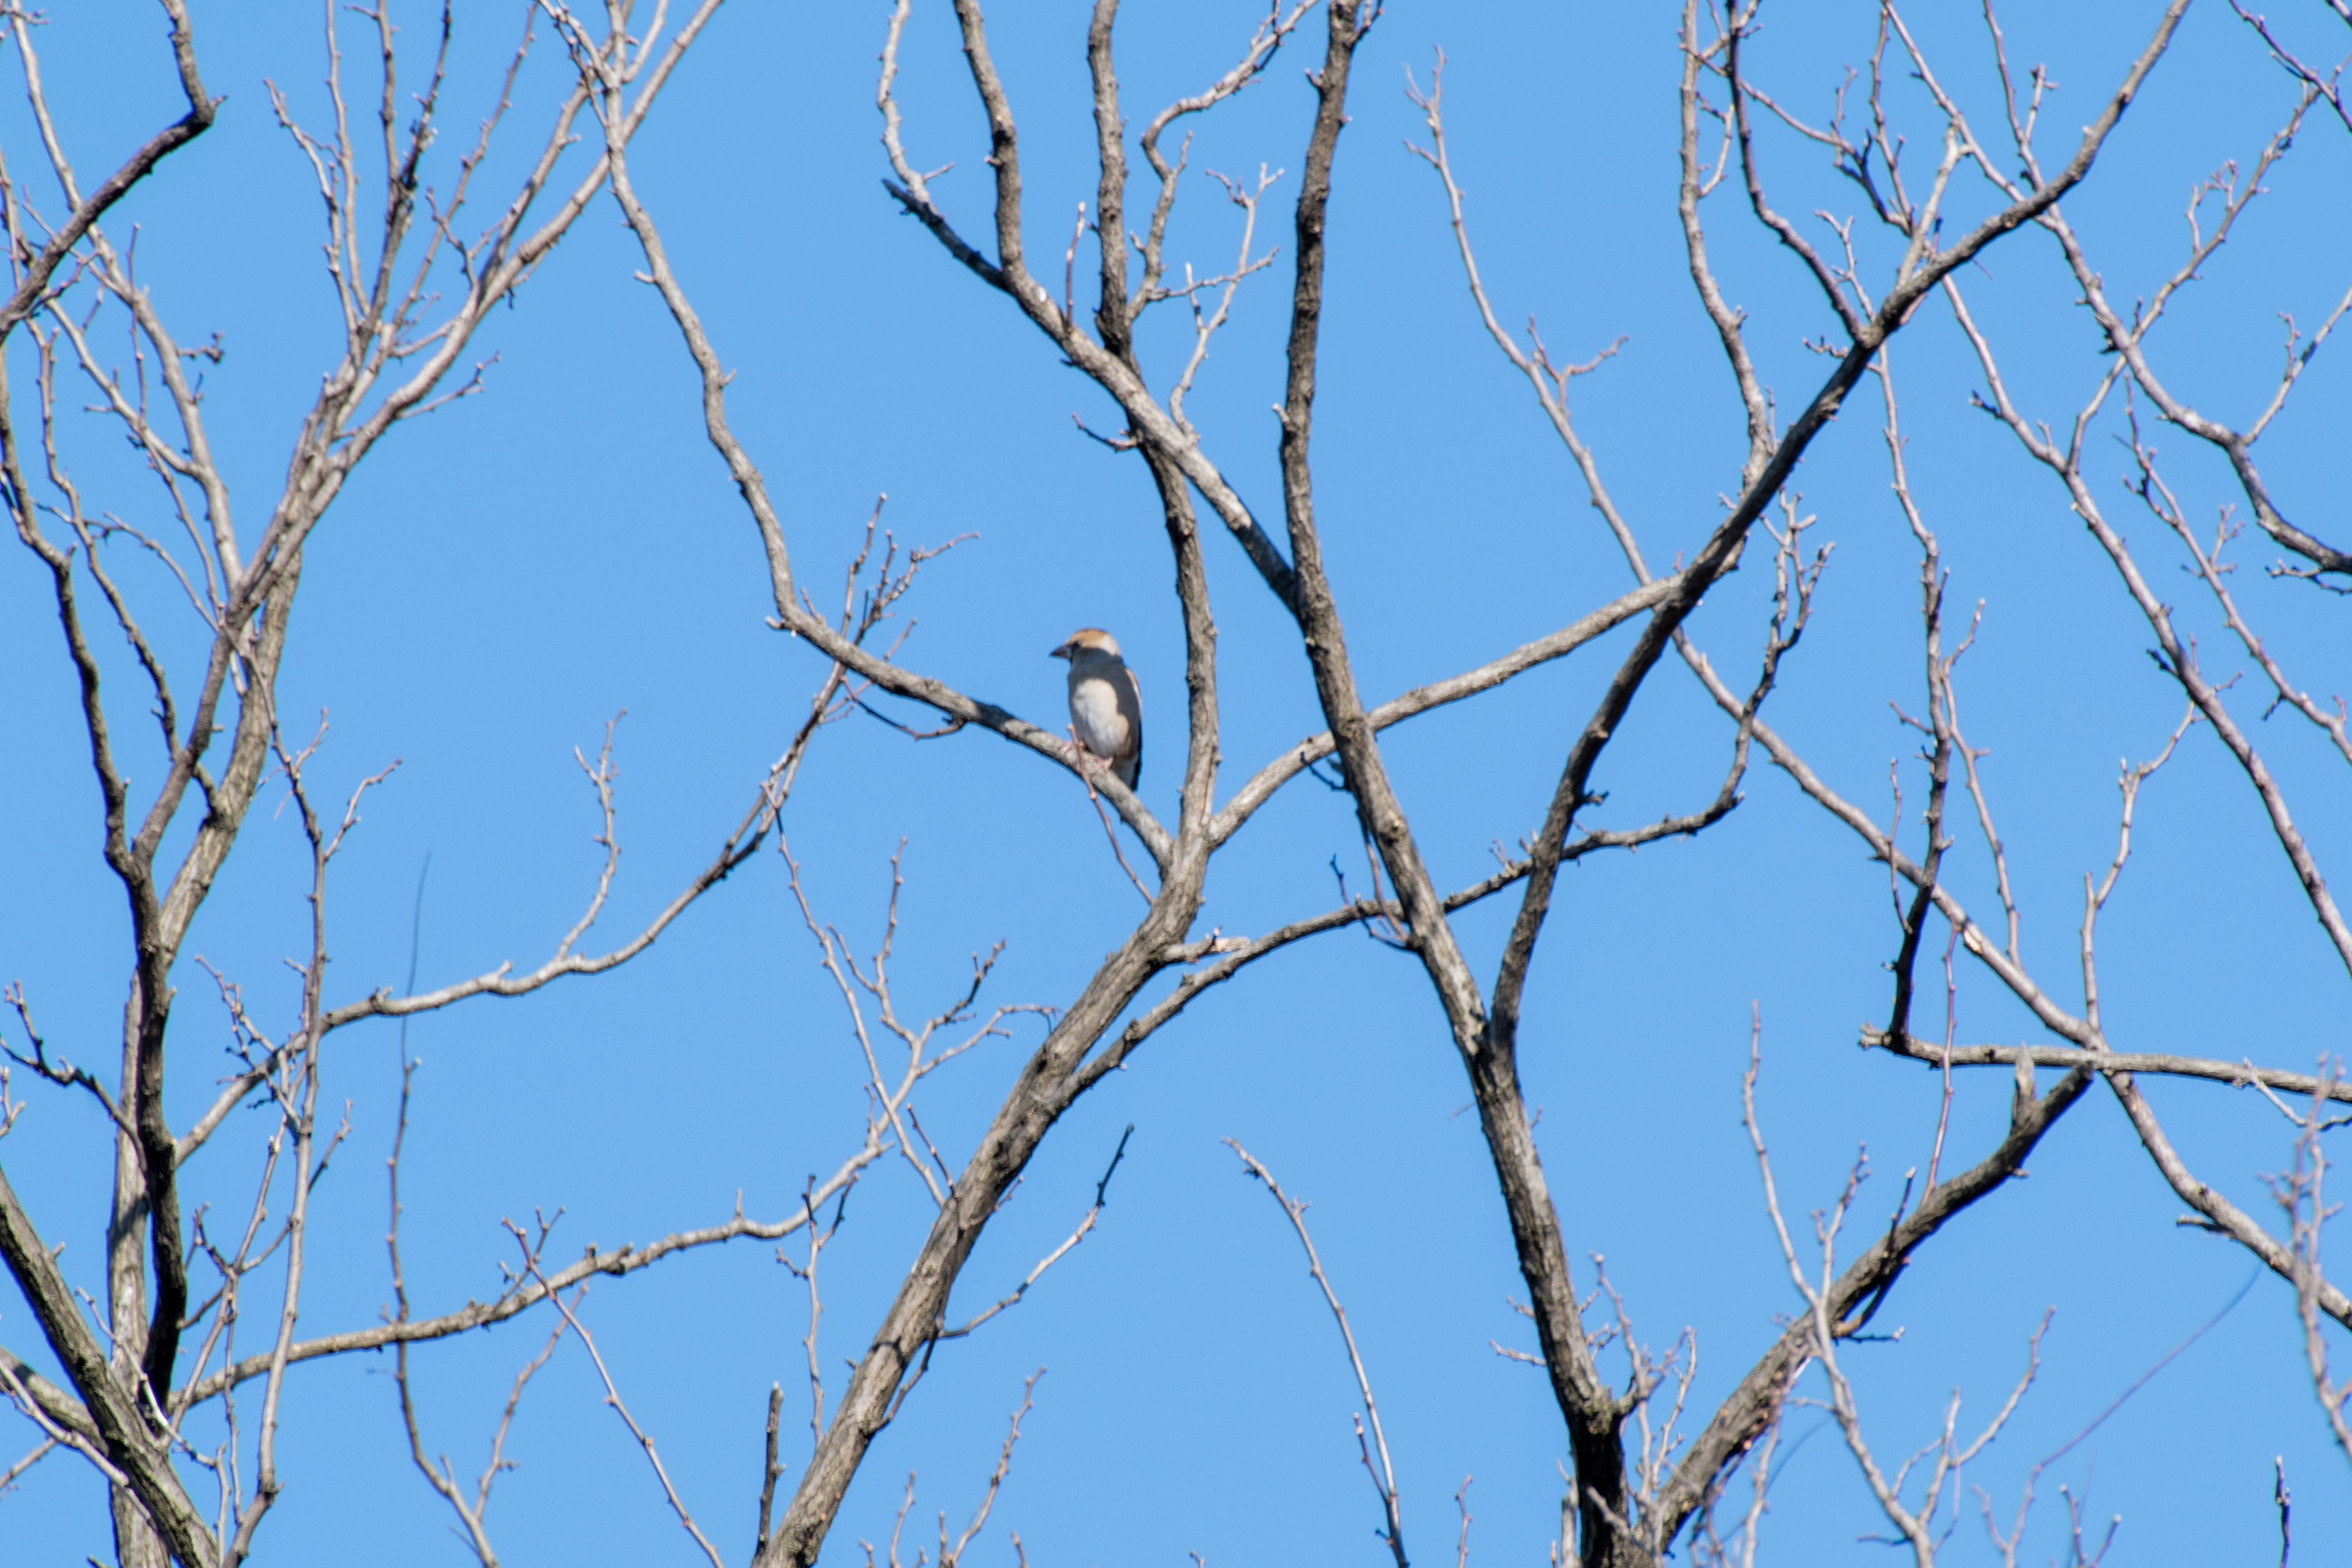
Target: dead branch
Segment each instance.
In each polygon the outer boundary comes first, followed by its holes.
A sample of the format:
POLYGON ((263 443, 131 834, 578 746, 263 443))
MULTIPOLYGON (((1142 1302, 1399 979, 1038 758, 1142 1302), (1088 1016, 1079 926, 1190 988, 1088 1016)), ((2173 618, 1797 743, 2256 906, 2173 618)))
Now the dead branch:
POLYGON ((1229 1137, 1221 1141, 1234 1152, 1249 1175, 1262 1183, 1286 1216, 1306 1254, 1310 1273, 1326 1300, 1342 1340, 1357 1384, 1364 1415, 1354 1424, 1363 1463, 1381 1501, 1386 1523, 1381 1533, 1399 1568, 1409 1568, 1401 1526, 1400 1498, 1390 1452, 1364 1364, 1343 1308, 1327 1277, 1303 1218, 1307 1204, 1289 1197, 1265 1166, 1229 1137), (1370 1445, 1365 1445, 1365 1420, 1370 1422, 1370 1445))

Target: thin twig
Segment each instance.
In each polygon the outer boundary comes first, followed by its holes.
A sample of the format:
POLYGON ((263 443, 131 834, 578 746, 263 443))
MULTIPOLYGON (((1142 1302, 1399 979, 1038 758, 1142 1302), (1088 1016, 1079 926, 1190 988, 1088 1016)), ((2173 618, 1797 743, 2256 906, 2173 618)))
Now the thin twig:
POLYGON ((1364 1447, 1364 1421, 1358 1420, 1356 1426, 1363 1464, 1380 1499, 1386 1521, 1381 1538, 1388 1543, 1398 1568, 1410 1568, 1401 1530, 1400 1500, 1390 1452, 1367 1373, 1344 1310, 1329 1282, 1303 1219, 1307 1204, 1289 1197, 1264 1165, 1231 1138, 1220 1140, 1234 1152, 1249 1175, 1263 1183, 1289 1222, 1307 1256, 1310 1274, 1319 1288, 1342 1339, 1370 1429, 1370 1447, 1364 1447), (1372 1459, 1377 1450, 1377 1468, 1372 1459))

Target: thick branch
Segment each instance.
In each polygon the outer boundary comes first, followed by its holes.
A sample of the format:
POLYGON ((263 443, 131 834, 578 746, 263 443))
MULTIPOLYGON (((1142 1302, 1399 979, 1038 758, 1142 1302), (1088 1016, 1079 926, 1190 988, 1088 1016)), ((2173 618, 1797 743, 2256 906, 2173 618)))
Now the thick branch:
MULTIPOLYGON (((2080 1098, 2093 1079, 2089 1069, 2078 1067, 2043 1095, 2017 1098, 2009 1131, 2000 1143, 1976 1166, 1927 1191, 1910 1215, 1897 1222, 1840 1275, 1825 1297, 1824 1312, 1841 1337, 1861 1328, 1855 1314, 1889 1290, 1916 1248, 1953 1218, 2016 1175, 2044 1134, 2080 1098)), ((1786 1395, 1808 1359, 1815 1331, 1811 1317, 1793 1322, 1744 1378, 1698 1436, 1655 1502, 1654 1518, 1660 1540, 1668 1540, 1706 1503, 1717 1481, 1777 1420, 1786 1395)))
POLYGON ((103 1442, 98 1427, 88 1411, 73 1394, 44 1378, 29 1363, 0 1345, 0 1369, 23 1388, 47 1418, 60 1427, 93 1444, 103 1442))
POLYGON ((1530 1293, 1547 1364, 1577 1458, 1586 1560, 1609 1565, 1635 1550, 1627 1539, 1623 1459, 1616 1431, 1624 1411, 1593 1368, 1567 1270, 1565 1252, 1518 1087, 1514 1058, 1518 1003, 1576 814, 1588 803, 1591 774, 1650 671, 1705 594, 1736 563, 1748 534, 1888 339, 1906 323, 1928 289, 2000 237, 2036 218, 2082 179, 2169 41, 2188 0, 2177 0, 2059 176, 2005 206, 1940 251, 1923 227, 1892 288, 1782 439, 1774 444, 1746 362, 1736 315, 1714 289, 1696 218, 1696 47, 1687 36, 1684 101, 1685 214, 1695 278, 1741 375, 1751 435, 1740 498, 1651 617, 1569 754, 1535 851, 1525 894, 1498 972, 1491 1021, 1448 930, 1357 699, 1314 530, 1307 448, 1316 324, 1319 318, 1322 215, 1339 115, 1333 88, 1345 85, 1342 9, 1335 4, 1331 60, 1318 84, 1324 99, 1299 206, 1299 277, 1292 320, 1290 397, 1285 407, 1282 454, 1303 636, 1349 784, 1409 914, 1413 944, 1426 966, 1472 1079, 1530 1293))
POLYGON ((64 1364, 110 1460, 125 1476, 182 1568, 215 1568, 219 1545, 179 1483, 163 1444, 152 1435, 146 1415, 115 1379, 106 1355, 81 1318, 79 1305, 0 1169, 0 1251, 60 1362, 64 1364))
MULTIPOLYGON (((764 1565, 813 1563, 871 1442, 895 1414, 943 1329, 948 1296, 983 1229, 1062 1110, 1059 1090, 1081 1060, 1165 961, 1159 956, 1187 931, 1198 909, 1207 858, 1206 835, 1192 830, 1175 844, 1130 793, 1114 780, 1097 784, 1145 841, 1162 868, 1162 887, 1143 923, 1106 961, 1026 1064, 956 1181, 865 1355, 858 1363, 789 1504, 757 1560, 764 1565)), ((1006 713, 884 662, 849 643, 797 602, 782 529, 758 469, 731 432, 725 412, 726 376, 698 314, 671 268, 657 230, 635 192, 614 124, 618 85, 596 58, 577 56, 605 126, 611 186, 701 377, 706 431, 745 499, 766 550, 777 623, 883 689, 929 703, 952 718, 978 722, 1070 765, 1062 743, 1006 713)), ((986 58, 976 9, 960 3, 976 80, 990 106, 1001 153, 1011 149, 1011 122, 986 58)), ((1206 791, 1188 777, 1188 821, 1205 822, 1206 791)), ((1060 313, 1034 284, 1018 296, 1051 320, 1060 313)), ((1017 174, 1000 165, 1000 184, 1017 195, 1017 174)), ((1200 771, 1201 733, 1187 774, 1200 771)), ((1195 680, 1195 705, 1210 693, 1195 680)), ((1018 264, 1017 236, 1007 264, 1018 264)), ((1180 546, 1180 575, 1190 572, 1180 546)))
POLYGON ((172 24, 170 35, 182 89, 190 109, 183 118, 153 135, 76 208, 29 264, 16 290, 0 309, 0 340, 39 308, 56 269, 99 219, 171 153, 202 134, 213 123, 217 101, 206 96, 194 52, 192 29, 183 0, 160 0, 172 24))

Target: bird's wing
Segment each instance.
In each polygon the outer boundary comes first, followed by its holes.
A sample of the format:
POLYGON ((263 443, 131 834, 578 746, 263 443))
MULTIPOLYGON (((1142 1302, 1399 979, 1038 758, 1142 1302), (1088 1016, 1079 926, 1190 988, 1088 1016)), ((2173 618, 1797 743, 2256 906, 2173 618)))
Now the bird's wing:
POLYGON ((1137 787, 1139 773, 1143 739, 1139 685, 1132 672, 1121 663, 1121 679, 1114 683, 1120 716, 1125 722, 1127 743, 1123 755, 1116 761, 1123 783, 1131 790, 1137 787))

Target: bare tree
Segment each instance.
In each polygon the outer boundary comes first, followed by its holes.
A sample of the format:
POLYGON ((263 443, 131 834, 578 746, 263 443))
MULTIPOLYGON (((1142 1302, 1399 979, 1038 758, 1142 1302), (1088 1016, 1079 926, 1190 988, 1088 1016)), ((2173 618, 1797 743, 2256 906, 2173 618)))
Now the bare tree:
MULTIPOLYGON (((2340 701, 2331 710, 2255 629, 2254 595, 2231 581, 2228 515, 2210 535, 2193 523, 2153 431, 2209 448, 2281 554, 2262 595, 2352 588, 2323 503, 2264 479, 2255 445, 2276 423, 2352 294, 2307 331, 2290 321, 2284 368, 2252 417, 2231 424, 2161 373, 2155 332, 2303 134, 2345 116, 2338 69, 2241 11, 2244 39, 2277 65, 2288 109, 2244 170, 2198 188, 2180 265, 2151 297, 2114 301, 2067 204, 2095 174, 2157 72, 2169 69, 2189 0, 2150 5, 2077 132, 2040 125, 2054 83, 2013 67, 1996 16, 1969 70, 1990 85, 1990 115, 1881 0, 1867 67, 1834 93, 1825 118, 1757 76, 1759 3, 1681 9, 1675 215, 1699 310, 1737 396, 1718 516, 1645 519, 1619 502, 1604 454, 1578 426, 1571 384, 1600 369, 1559 359, 1490 296, 1474 246, 1473 205, 1455 174, 1442 58, 1409 90, 1475 316, 1562 446, 1627 573, 1553 631, 1458 673, 1370 703, 1318 525, 1312 452, 1342 138, 1378 0, 1274 0, 1232 65, 1130 132, 1115 50, 1118 0, 1094 0, 1083 43, 1092 109, 1092 210, 1032 264, 1021 121, 976 0, 948 1, 987 130, 989 202, 980 228, 959 225, 912 147, 929 121, 900 100, 911 0, 883 22, 877 90, 890 199, 1109 401, 1109 434, 1087 432, 1143 462, 1160 506, 1185 666, 1181 788, 1171 824, 1055 726, 921 672, 890 632, 933 549, 908 549, 867 521, 837 609, 820 609, 793 553, 802 533, 730 421, 725 329, 707 322, 660 216, 671 196, 634 163, 639 131, 719 8, 611 0, 600 13, 535 0, 478 138, 453 163, 435 152, 457 26, 446 2, 436 55, 404 126, 389 7, 328 13, 330 128, 313 131, 273 88, 276 120, 308 161, 325 210, 339 353, 258 530, 236 527, 191 350, 164 320, 104 220, 215 119, 183 0, 162 0, 188 110, 86 196, 48 107, 28 14, 7 13, 38 131, 40 181, 5 174, 13 289, 0 339, 21 330, 27 398, 0 382, 0 485, 21 542, 46 572, 99 787, 107 868, 130 910, 124 1026, 111 1080, 49 1050, 20 986, 8 1055, 18 1067, 101 1108, 114 1152, 100 1305, 92 1316, 59 1262, 53 1237, 0 1176, 0 1244, 64 1381, 0 1351, 0 1377, 34 1448, 0 1482, 70 1449, 104 1476, 124 1568, 242 1563, 285 1485, 278 1465, 282 1392, 305 1362, 389 1348, 412 1467, 485 1565, 500 1560, 488 1512, 527 1385, 568 1337, 645 1463, 662 1506, 714 1568, 724 1532, 695 1511, 583 1311, 596 1278, 745 1237, 790 1245, 778 1257, 806 1293, 810 1451, 779 1508, 783 1393, 771 1389, 752 1563, 814 1563, 878 1435, 903 1413, 940 1350, 1015 1306, 1096 1228, 1125 1142, 1068 1236, 1008 1294, 964 1321, 950 1302, 991 1222, 1054 1128, 1197 997, 1309 937, 1359 927, 1418 965, 1468 1083, 1567 1457, 1556 1563, 1633 1568, 1682 1545, 1717 1561, 1756 1561, 1771 1465, 1809 1374, 1895 1540, 1933 1563, 1956 1516, 1962 1471, 2010 1421, 2038 1364, 1972 1439, 1946 1411, 1921 1468, 1877 1458, 1843 1349, 1865 1334, 1921 1248, 2022 1173, 2058 1122, 2103 1083, 2194 1221, 2274 1272, 2293 1294, 2296 1334, 2334 1440, 2352 1454, 2327 1323, 2352 1329, 2352 1299, 2322 1268, 2329 1106, 2352 1100, 2333 1059, 2308 1072, 2257 1061, 2252 1046, 2208 1058, 2111 1039, 2102 1021, 2096 928, 2134 849, 2135 809, 2159 769, 2184 748, 2218 743, 2256 805, 2336 960, 2352 975, 2352 933, 2228 675, 2202 661, 2182 620, 2109 516, 2096 465, 2116 436, 2128 492, 2258 673, 2262 717, 2305 722, 2352 767, 2340 701), (709 442, 756 532, 772 626, 814 651, 803 718, 718 849, 641 930, 585 952, 616 878, 619 833, 610 727, 587 778, 604 852, 591 900, 549 956, 417 991, 328 995, 331 865, 387 769, 360 777, 340 806, 314 798, 323 721, 307 743, 280 721, 278 689, 304 551, 357 465, 400 423, 466 398, 481 384, 464 363, 492 307, 510 301, 592 205, 609 195, 697 376, 709 442), (1748 1127, 1792 1295, 1757 1281, 1781 1323, 1712 1405, 1694 1399, 1697 1347, 1686 1331, 1661 1355, 1634 1336, 1633 1312, 1597 1261, 1581 1293, 1519 1072, 1528 989, 1566 868, 1591 856, 1694 838, 1742 808, 1759 750, 1884 869, 1892 928, 1885 1024, 1862 1044, 1934 1068, 1935 1129, 1884 1230, 1841 1247, 1865 1167, 1857 1163, 1808 1254, 1790 1235, 1752 1089, 1748 1127), (386 1235, 394 1304, 383 1322, 312 1337, 301 1333, 310 1199, 345 1137, 320 1119, 327 1037, 625 965, 772 839, 799 913, 840 996, 867 1100, 862 1133, 773 1220, 735 1213, 653 1242, 555 1262, 552 1215, 508 1224, 513 1252, 499 1291, 451 1310, 412 1311, 401 1251, 400 1153, 409 1127, 404 1054, 386 1235), (2024 905, 1996 826, 1997 777, 1962 728, 1962 659, 1982 628, 1947 624, 1953 529, 1913 481, 1893 345, 1900 335, 1956 333, 1979 375, 1983 410, 2086 528, 2185 706, 2122 774, 2114 857, 2074 910, 2080 1001, 2063 1000, 2027 949, 2024 905), (1147 905, 1068 1002, 983 1004, 995 957, 978 958, 933 1010, 903 1009, 892 971, 900 870, 869 956, 818 911, 781 819, 811 748, 828 724, 868 712, 919 742, 982 730, 1065 772, 1140 846, 1150 886, 1106 816, 1111 850, 1147 905), (1857 392, 1880 404, 1886 482, 1918 562, 1918 754, 1901 767, 1885 823, 1764 719, 1820 606, 1819 521, 1791 487, 1857 392), (1276 176, 1218 177, 1238 241, 1205 276, 1170 251, 1190 160, 1187 127, 1262 80, 1282 50, 1307 49, 1312 104, 1291 199, 1291 285, 1276 411, 1281 529, 1187 409, 1240 293, 1277 252, 1261 233, 1276 176), (1383 748, 1384 733, 1624 630, 1588 717, 1559 735, 1559 766, 1540 823, 1489 877, 1449 889, 1383 748), (241 1066, 176 1131, 163 1113, 174 974, 192 923, 268 784, 281 780, 308 848, 310 941, 292 1022, 274 1029, 215 972, 241 1066), (1356 817, 1371 886, 1255 936, 1198 931, 1213 864, 1283 788, 1328 761, 1356 817), (1220 801, 1226 707, 1206 533, 1222 530, 1273 599, 1310 669, 1323 731, 1256 763, 1220 801), (896 1164, 928 1200, 926 1232, 844 1384, 829 1394, 820 1333, 824 1259, 859 1182, 896 1164), (2293 1128, 2287 1172, 2275 1180, 2283 1237, 2192 1172, 2139 1083, 2150 1076, 2256 1087, 2293 1128), (1982 264, 2047 247, 2096 331, 2083 346, 2096 380, 2062 420, 2025 403, 2005 373, 2003 328, 1972 300, 1982 264), (1721 713, 1726 756, 1705 787, 1655 816, 1611 826, 1595 781, 1678 663, 1721 713), (470 1486, 425 1437, 418 1347, 536 1311, 544 1338, 522 1363, 470 1486), (1802 328, 1821 370, 1795 399, 1776 390, 1718 260, 1720 197, 1819 295, 1802 328), (1044 1028, 960 1159, 925 1130, 916 1100, 939 1067, 988 1040, 1044 1028), (68 456, 77 376, 160 488, 139 512, 88 502, 68 456), (191 1207, 179 1173, 242 1104, 261 1104, 249 1207, 230 1236, 191 1207), (1734 682, 1697 640, 1692 619, 1755 551, 1769 558, 1754 674, 1734 682), (134 548, 164 566, 205 630, 193 687, 107 562, 134 548), (99 647, 119 636, 159 724, 163 783, 136 800, 99 647), (486 224, 466 213, 541 55, 562 52, 534 149, 486 224), (1967 963, 2052 1037, 1977 1045, 1958 1037, 1967 963), (1952 1114, 1958 1080, 1984 1067, 2014 1083, 2005 1131, 1966 1150, 1952 1114), (1775 200, 1767 159, 1792 149, 1827 165, 1843 207, 1775 200), (376 132, 354 122, 341 56, 361 37, 379 75, 376 132), (1487 974, 1454 918, 1486 900, 1510 901, 1487 974), (1922 954, 1944 953, 1945 1026, 1917 1032, 1922 954), (1147 356, 1143 323, 1181 305, 1180 353, 1147 356), (1716 1510, 1744 1468, 1753 1500, 1727 1542, 1716 1510), (1989 884, 2001 909, 1983 925, 1961 900, 1989 884), (1902 781, 1925 780, 1924 807, 1906 829, 1902 781), (192 1438, 192 1413, 217 1413, 218 1442, 192 1438)), ((1405 1510, 1367 1358, 1302 1217, 1266 1167, 1233 1146, 1283 1207, 1341 1334, 1363 1414, 1357 1453, 1372 1479, 1387 1551, 1406 1568, 1405 1510)), ((940 1515, 939 1568, 961 1560, 985 1528, 1011 1468, 1035 1376, 960 1533, 940 1515)), ((2068 1497, 2075 1560, 2105 1550, 2068 1497)))
MULTIPOLYGON (((855 688, 838 669, 821 681, 805 723, 712 862, 644 930, 603 954, 578 952, 609 892, 615 864, 610 742, 588 773, 604 815, 606 858, 593 899, 544 964, 520 975, 509 966, 423 994, 331 1004, 324 992, 329 862, 356 823, 362 784, 336 819, 315 810, 305 775, 318 741, 295 750, 275 698, 306 545, 356 468, 396 426, 466 396, 479 384, 464 357, 488 314, 523 286, 607 184, 606 162, 572 153, 584 84, 543 110, 537 151, 479 224, 467 207, 542 21, 532 15, 505 69, 505 93, 455 163, 433 159, 455 13, 442 8, 438 52, 404 128, 390 12, 379 7, 358 17, 381 68, 375 145, 345 111, 339 16, 328 13, 331 129, 315 134, 273 93, 277 119, 310 163, 327 216, 325 266, 342 315, 344 343, 299 426, 283 489, 242 532, 209 437, 196 350, 173 332, 103 221, 120 198, 215 121, 182 0, 164 0, 187 112, 88 193, 49 112, 30 13, 6 17, 41 136, 36 156, 57 205, 12 174, 5 204, 14 288, 0 330, 26 340, 36 386, 25 401, 0 386, 0 480, 19 541, 48 574, 103 809, 105 861, 131 913, 121 1064, 110 1091, 91 1070, 47 1055, 21 988, 11 1056, 44 1079, 97 1098, 110 1122, 116 1155, 100 1313, 89 1321, 32 1218, 0 1176, 0 1230, 11 1271, 72 1386, 58 1387, 10 1354, 8 1393, 46 1434, 84 1453, 110 1480, 117 1554, 123 1564, 240 1563, 282 1488, 276 1467, 280 1393, 290 1367, 320 1355, 436 1339, 519 1312, 594 1272, 621 1273, 670 1251, 743 1235, 782 1236, 802 1222, 734 1219, 623 1257, 542 1274, 534 1249, 499 1298, 432 1319, 410 1318, 321 1340, 299 1339, 307 1199, 341 1140, 319 1122, 322 1045, 363 1018, 411 1016, 485 994, 511 996, 625 963, 752 853, 771 830, 815 729, 855 688), (184 942, 269 776, 285 781, 311 847, 311 940, 296 1019, 276 1035, 246 1011, 237 982, 216 975, 244 1064, 190 1127, 173 1131, 163 1110, 171 1007, 184 942), (152 474, 167 530, 143 531, 86 499, 64 455, 65 378, 79 375, 152 474), (216 1245, 185 1212, 178 1174, 240 1104, 258 1096, 274 1110, 248 1222, 233 1246, 216 1245), (179 606, 143 610, 118 587, 104 553, 125 543, 164 562, 206 634, 205 658, 177 679, 146 618, 179 606), (160 731, 163 782, 140 803, 101 681, 100 637, 121 636, 137 659, 160 731), (237 1356, 247 1276, 277 1253, 278 1300, 257 1302, 264 1348, 237 1356), (182 1435, 189 1412, 215 1399, 228 1414, 226 1445, 200 1453, 182 1435), (245 1450, 233 1395, 255 1378, 265 1389, 257 1429, 245 1450), (133 350, 128 369, 110 360, 96 331, 120 317, 133 350), (216 1274, 209 1298, 197 1298, 189 1268, 200 1260, 216 1274)), ((625 148, 718 6, 715 0, 633 37, 617 13, 601 41, 625 91, 610 142, 625 148)), ((842 631, 862 644, 905 583, 886 564, 883 583, 842 631)), ((830 1181, 837 1188, 880 1152, 870 1141, 830 1181)))

